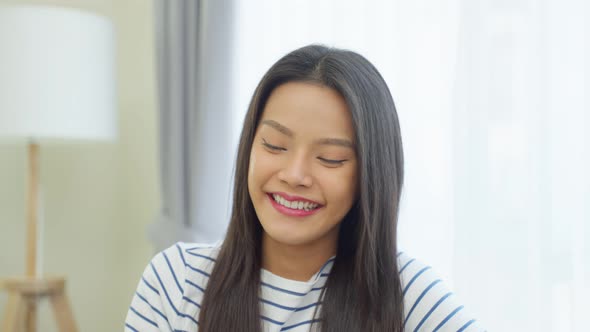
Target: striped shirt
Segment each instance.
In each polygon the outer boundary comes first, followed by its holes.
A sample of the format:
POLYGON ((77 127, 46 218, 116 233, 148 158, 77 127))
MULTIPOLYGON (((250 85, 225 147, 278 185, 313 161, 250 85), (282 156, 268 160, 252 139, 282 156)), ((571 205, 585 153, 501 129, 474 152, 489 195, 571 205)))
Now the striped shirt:
MULTIPOLYGON (((125 331, 157 332, 164 331, 198 331, 198 319, 204 292, 219 250, 219 247, 198 245, 187 243, 178 243, 156 255, 146 268, 131 302, 125 323, 125 331)), ((457 301, 453 293, 448 291, 441 280, 440 281, 430 268, 401 252, 398 256, 400 269, 405 310, 404 331, 417 331, 464 332, 483 331, 457 301)), ((264 331, 285 331, 296 332, 309 331, 314 319, 314 312, 319 301, 319 296, 328 276, 333 263, 333 257, 308 281, 304 282, 285 279, 262 268, 260 294, 261 316, 264 331)))

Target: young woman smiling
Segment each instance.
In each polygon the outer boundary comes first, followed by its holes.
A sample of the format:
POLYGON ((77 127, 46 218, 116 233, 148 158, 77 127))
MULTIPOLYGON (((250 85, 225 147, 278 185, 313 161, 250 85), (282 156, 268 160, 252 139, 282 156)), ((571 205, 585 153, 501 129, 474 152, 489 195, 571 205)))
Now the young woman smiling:
POLYGON ((397 250, 397 218, 403 180, 403 156, 400 130, 394 103, 386 84, 376 69, 364 58, 354 52, 312 45, 291 52, 271 67, 257 87, 244 122, 237 158, 232 214, 226 237, 220 246, 207 246, 185 243, 179 243, 155 256, 146 269, 130 306, 125 326, 128 331, 367 331, 481 331, 431 269, 397 250))

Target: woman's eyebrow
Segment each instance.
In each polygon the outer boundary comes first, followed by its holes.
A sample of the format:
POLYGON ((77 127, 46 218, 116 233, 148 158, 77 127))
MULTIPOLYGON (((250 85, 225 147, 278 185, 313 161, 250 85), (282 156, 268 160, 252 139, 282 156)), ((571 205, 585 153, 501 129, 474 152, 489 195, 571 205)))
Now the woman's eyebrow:
POLYGON ((293 137, 294 135, 293 131, 286 127, 273 120, 262 120, 261 123, 269 126, 286 135, 290 137, 293 137))
POLYGON ((346 139, 332 138, 322 138, 317 140, 316 139, 315 143, 321 145, 335 145, 349 148, 354 149, 354 144, 350 141, 346 139))
MULTIPOLYGON (((315 144, 322 145, 335 145, 349 148, 354 149, 354 145, 351 141, 347 139, 335 138, 321 138, 314 141, 315 144)), ((294 132, 290 129, 279 123, 273 120, 267 119, 261 121, 261 124, 267 125, 271 127, 285 135, 289 137, 294 137, 294 132)))

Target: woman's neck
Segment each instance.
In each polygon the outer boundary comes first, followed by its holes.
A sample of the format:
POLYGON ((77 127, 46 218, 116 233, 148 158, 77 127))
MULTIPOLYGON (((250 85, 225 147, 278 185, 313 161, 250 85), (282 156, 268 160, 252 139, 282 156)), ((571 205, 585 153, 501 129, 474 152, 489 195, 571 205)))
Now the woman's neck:
POLYGON ((318 243, 301 245, 290 245, 278 242, 272 239, 267 234, 263 233, 262 240, 262 267, 274 274, 287 279, 302 281, 308 281, 314 274, 318 272, 328 259, 336 254, 337 243, 322 241, 318 241, 318 243))

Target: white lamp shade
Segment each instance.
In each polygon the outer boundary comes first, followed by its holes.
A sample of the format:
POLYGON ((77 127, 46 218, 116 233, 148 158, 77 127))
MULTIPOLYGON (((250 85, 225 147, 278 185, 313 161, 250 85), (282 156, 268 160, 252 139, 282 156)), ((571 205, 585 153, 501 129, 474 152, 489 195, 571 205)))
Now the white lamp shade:
POLYGON ((44 139, 75 139, 110 140, 116 137, 116 117, 114 39, 114 30, 110 21, 97 15, 67 8, 29 5, 25 6, 0 6, 0 137, 44 139))

